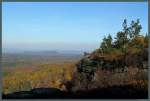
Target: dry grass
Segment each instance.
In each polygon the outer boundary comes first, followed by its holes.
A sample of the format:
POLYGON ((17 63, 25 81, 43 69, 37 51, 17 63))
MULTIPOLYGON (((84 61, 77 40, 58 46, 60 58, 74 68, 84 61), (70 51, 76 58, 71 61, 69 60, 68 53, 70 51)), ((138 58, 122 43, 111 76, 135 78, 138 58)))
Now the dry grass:
POLYGON ((143 69, 134 68, 130 68, 126 71, 128 72, 118 73, 113 73, 108 71, 104 71, 100 70, 96 72, 94 80, 95 84, 95 86, 102 87, 106 87, 108 86, 119 85, 117 86, 122 85, 127 85, 131 84, 135 86, 136 87, 148 89, 148 75, 147 71, 141 70, 143 69))

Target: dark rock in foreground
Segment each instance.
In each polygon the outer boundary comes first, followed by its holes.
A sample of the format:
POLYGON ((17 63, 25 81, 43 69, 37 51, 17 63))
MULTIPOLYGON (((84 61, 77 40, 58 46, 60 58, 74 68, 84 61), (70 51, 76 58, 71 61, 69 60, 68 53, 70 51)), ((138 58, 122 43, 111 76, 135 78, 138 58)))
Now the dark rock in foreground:
POLYGON ((4 99, 148 99, 148 90, 143 89, 139 88, 135 88, 131 85, 126 85, 128 86, 115 86, 104 88, 99 88, 91 90, 85 91, 68 92, 62 91, 56 88, 37 88, 30 91, 25 91, 17 92, 9 94, 3 94, 2 97, 4 99))

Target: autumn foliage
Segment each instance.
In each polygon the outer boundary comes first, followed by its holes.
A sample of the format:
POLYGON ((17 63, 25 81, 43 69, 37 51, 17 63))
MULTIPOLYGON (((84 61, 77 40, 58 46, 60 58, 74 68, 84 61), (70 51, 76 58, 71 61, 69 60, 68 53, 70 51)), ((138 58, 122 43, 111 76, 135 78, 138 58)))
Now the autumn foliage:
POLYGON ((75 66, 71 63, 64 63, 66 64, 62 64, 56 65, 58 64, 48 65, 40 65, 39 67, 31 68, 25 67, 27 68, 14 68, 13 71, 6 70, 4 71, 3 84, 3 91, 6 95, 6 93, 10 93, 18 91, 30 90, 34 88, 40 88, 40 87, 44 88, 53 87, 58 88, 64 90, 66 89, 64 84, 66 81, 70 81, 72 79, 72 75, 75 68, 75 66))

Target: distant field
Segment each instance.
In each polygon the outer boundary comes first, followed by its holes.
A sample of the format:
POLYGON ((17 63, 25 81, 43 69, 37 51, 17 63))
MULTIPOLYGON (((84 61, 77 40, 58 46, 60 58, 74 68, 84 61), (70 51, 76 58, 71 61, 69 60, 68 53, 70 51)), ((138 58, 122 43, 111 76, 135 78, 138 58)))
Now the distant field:
POLYGON ((82 55, 80 54, 60 54, 56 53, 52 54, 53 53, 48 54, 42 53, 33 53, 35 54, 31 53, 5 53, 4 55, 3 53, 2 60, 2 67, 6 68, 9 67, 23 67, 34 66, 44 64, 60 64, 64 63, 75 62, 79 60, 80 58, 81 60, 82 55))

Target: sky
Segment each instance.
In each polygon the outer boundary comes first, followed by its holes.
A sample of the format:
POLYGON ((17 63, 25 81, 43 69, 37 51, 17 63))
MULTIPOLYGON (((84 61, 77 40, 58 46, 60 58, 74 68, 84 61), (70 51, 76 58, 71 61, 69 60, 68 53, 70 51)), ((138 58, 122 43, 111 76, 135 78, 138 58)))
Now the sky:
POLYGON ((148 32, 148 4, 145 2, 131 2, 133 3, 123 2, 83 2, 42 2, 6 2, 2 4, 2 43, 3 51, 12 50, 18 51, 21 50, 72 50, 91 51, 99 47, 102 40, 104 36, 110 34, 114 37, 118 31, 122 31, 122 23, 125 18, 129 23, 133 20, 140 19, 140 22, 143 28, 142 29, 141 34, 144 34, 148 32))

